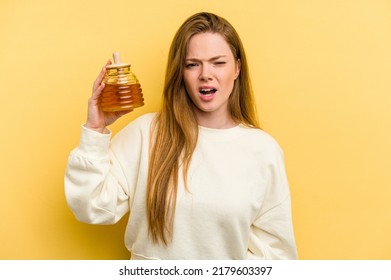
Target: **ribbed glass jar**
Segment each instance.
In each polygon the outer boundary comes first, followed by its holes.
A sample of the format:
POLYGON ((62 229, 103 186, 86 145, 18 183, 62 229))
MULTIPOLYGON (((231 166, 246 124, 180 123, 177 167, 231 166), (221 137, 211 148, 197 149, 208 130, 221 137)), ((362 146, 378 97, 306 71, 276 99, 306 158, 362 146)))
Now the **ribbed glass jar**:
POLYGON ((130 110, 144 105, 144 100, 142 90, 139 82, 137 78, 130 68, 130 64, 122 63, 119 62, 119 54, 114 52, 114 64, 106 66, 106 73, 104 80, 105 86, 99 98, 99 104, 102 110, 108 112, 121 111, 130 110))

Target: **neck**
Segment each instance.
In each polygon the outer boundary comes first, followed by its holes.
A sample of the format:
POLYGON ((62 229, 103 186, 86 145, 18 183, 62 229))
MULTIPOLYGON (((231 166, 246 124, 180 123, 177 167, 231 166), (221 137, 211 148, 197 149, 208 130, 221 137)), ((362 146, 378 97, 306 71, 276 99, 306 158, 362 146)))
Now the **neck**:
POLYGON ((218 129, 225 129, 235 127, 237 124, 228 113, 227 111, 227 114, 216 114, 205 112, 201 112, 197 110, 196 112, 196 116, 198 125, 209 128, 218 129))

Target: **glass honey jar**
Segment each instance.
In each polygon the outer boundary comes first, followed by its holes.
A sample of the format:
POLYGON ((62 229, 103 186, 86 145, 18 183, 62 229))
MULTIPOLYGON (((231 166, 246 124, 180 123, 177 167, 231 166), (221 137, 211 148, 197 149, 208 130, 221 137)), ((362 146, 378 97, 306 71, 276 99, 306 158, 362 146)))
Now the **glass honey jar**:
POLYGON ((121 62, 119 52, 114 52, 113 57, 114 63, 106 66, 106 73, 103 81, 105 86, 99 98, 99 104, 102 110, 106 112, 124 111, 133 109, 144 105, 144 100, 142 90, 139 82, 135 74, 131 71, 130 64, 121 62))

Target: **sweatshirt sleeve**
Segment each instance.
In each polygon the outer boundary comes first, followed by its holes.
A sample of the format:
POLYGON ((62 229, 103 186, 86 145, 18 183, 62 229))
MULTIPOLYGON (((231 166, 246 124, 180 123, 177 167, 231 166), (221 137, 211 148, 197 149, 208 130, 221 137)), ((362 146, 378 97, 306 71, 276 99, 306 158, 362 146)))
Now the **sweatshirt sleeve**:
POLYGON ((284 164, 283 153, 278 145, 275 141, 266 154, 266 165, 268 181, 268 188, 265 195, 263 205, 254 222, 250 232, 248 254, 248 259, 297 259, 297 254, 292 221, 290 192, 284 164))
POLYGON ((123 172, 121 166, 110 148, 111 131, 107 134, 102 134, 89 129, 82 126, 80 143, 78 147, 72 151, 69 157, 64 180, 65 192, 67 203, 78 220, 86 223, 97 224, 115 224, 129 209, 129 196, 127 183, 123 172))

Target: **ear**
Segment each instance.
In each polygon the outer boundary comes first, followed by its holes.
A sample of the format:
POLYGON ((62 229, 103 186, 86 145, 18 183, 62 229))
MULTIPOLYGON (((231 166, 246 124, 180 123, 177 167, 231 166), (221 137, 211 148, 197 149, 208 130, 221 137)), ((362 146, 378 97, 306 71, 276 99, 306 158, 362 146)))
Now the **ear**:
POLYGON ((236 67, 235 80, 236 80, 240 73, 241 67, 241 60, 239 59, 237 59, 236 63, 236 67))

